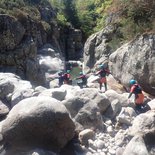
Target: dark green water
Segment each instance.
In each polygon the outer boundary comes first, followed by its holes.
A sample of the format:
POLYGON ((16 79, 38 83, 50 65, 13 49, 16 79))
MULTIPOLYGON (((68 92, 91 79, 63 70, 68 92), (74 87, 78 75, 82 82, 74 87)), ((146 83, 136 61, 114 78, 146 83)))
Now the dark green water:
POLYGON ((71 78, 74 79, 79 76, 79 73, 83 70, 79 67, 73 67, 71 71, 71 78))

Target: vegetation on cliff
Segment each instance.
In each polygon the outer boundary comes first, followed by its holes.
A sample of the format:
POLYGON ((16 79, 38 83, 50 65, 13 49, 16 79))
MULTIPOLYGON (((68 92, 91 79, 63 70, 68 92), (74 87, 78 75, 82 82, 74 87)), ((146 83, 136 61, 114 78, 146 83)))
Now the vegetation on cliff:
POLYGON ((57 8, 58 14, 58 20, 65 25, 70 23, 76 28, 77 28, 81 29, 84 34, 85 37, 87 37, 91 34, 104 28, 107 24, 111 24, 116 26, 118 27, 121 35, 119 35, 121 39, 123 41, 132 39, 135 35, 140 34, 145 32, 154 31, 155 19, 155 1, 153 0, 98 0, 84 0, 86 1, 80 0, 50 0, 51 4, 56 8, 57 8))
POLYGON ((51 26, 52 24, 50 20, 49 21, 44 18, 43 17, 43 12, 42 8, 44 8, 48 6, 51 10, 52 8, 52 7, 48 0, 0 0, 0 14, 7 14, 14 17, 18 20, 24 25, 25 25, 30 18, 44 27, 45 31, 49 32, 50 30, 51 32, 51 26))
POLYGON ((50 29, 49 23, 41 18, 40 9, 44 6, 54 7, 57 14, 57 20, 59 25, 63 28, 67 26, 71 26, 82 30, 84 38, 86 38, 93 33, 98 31, 105 27, 108 23, 116 26, 119 31, 119 39, 123 41, 132 39, 135 35, 140 34, 146 32, 155 31, 155 1, 153 0, 83 0, 26 0, 0 0, 0 14, 9 14, 14 16, 18 18, 22 18, 28 15, 32 18, 39 20, 43 23, 44 27, 48 30, 50 29))

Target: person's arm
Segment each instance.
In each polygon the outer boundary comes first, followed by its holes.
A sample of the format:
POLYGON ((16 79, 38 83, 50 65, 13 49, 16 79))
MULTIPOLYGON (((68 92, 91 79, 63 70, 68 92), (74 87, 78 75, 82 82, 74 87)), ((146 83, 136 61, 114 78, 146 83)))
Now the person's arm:
POLYGON ((106 73, 111 74, 111 72, 107 69, 105 69, 106 73))
POLYGON ((129 99, 132 95, 134 93, 130 92, 128 98, 129 99))
POLYGON ((84 76, 80 76, 75 79, 82 79, 83 77, 84 76))
POLYGON ((135 86, 133 85, 130 90, 130 92, 128 98, 129 99, 132 95, 135 89, 135 86))
POLYGON ((101 71, 101 70, 96 73, 95 74, 95 75, 99 75, 101 71))

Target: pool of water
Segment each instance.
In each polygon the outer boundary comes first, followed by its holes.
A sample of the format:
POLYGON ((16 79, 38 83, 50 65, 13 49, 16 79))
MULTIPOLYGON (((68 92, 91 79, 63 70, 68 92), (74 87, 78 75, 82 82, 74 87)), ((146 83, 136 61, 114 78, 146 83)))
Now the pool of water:
POLYGON ((82 67, 81 69, 78 65, 77 67, 73 67, 70 74, 71 74, 72 84, 72 85, 76 85, 77 84, 77 80, 75 78, 79 76, 79 74, 82 70, 82 67))

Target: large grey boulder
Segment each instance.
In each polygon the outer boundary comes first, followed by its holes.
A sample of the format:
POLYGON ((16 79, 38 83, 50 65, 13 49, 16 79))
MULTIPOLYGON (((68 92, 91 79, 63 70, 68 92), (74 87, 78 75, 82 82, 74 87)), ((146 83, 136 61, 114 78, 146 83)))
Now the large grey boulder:
POLYGON ((129 106, 134 107, 134 104, 131 100, 131 103, 128 103, 128 95, 130 94, 126 93, 120 94, 113 90, 107 90, 105 93, 105 94, 109 100, 111 104, 110 105, 104 114, 105 114, 105 116, 110 118, 114 118, 121 112, 122 108, 122 107, 126 107, 129 106))
MULTIPOLYGON (((79 89, 75 91, 72 91, 72 96, 71 96, 62 102, 66 107, 71 115, 72 118, 74 118, 74 121, 79 124, 85 129, 88 128, 92 128, 103 129, 102 115, 100 114, 103 113, 107 109, 110 104, 110 102, 106 96, 105 95, 98 92, 97 89, 91 88, 82 88, 84 89, 79 89)), ((67 92, 68 94, 68 91, 67 92)))
POLYGON ((89 103, 89 99, 88 98, 74 97, 72 98, 70 98, 66 100, 62 101, 62 105, 63 103, 69 112, 72 118, 74 118, 85 104, 87 104, 88 101, 89 103))
POLYGON ((32 89, 27 89, 23 87, 22 89, 16 89, 13 93, 11 97, 11 107, 13 107, 14 106, 22 100, 26 98, 32 97, 33 95, 34 90, 32 89))
POLYGON ((68 141, 72 139, 74 135, 74 124, 69 115, 65 107, 59 101, 52 98, 47 97, 43 96, 45 97, 34 97, 28 98, 23 100, 13 107, 8 116, 4 121, 2 125, 2 130, 1 132, 4 138, 4 142, 8 144, 13 148, 24 149, 24 148, 45 147, 49 149, 55 150, 59 150, 60 149, 66 145, 68 141))
POLYGON ((117 121, 122 124, 131 125, 133 121, 137 115, 133 108, 129 107, 122 107, 121 111, 117 117, 117 121))
POLYGON ((47 89, 42 91, 39 95, 40 96, 48 96, 56 99, 60 101, 64 100, 66 95, 66 90, 61 88, 57 88, 53 89, 47 89))
POLYGON ((126 147, 124 153, 123 151, 123 155, 149 155, 149 153, 147 149, 143 138, 139 136, 135 136, 135 138, 134 136, 126 147))
POLYGON ((99 109, 94 103, 95 102, 90 101, 82 107, 74 118, 74 120, 82 125, 84 129, 90 129, 88 128, 103 130, 104 128, 103 123, 102 116, 99 109))
POLYGON ((97 89, 93 88, 84 88, 82 89, 81 89, 75 92, 75 96, 77 96, 87 98, 92 102, 94 102, 94 106, 96 104, 100 110, 102 114, 110 105, 110 102, 108 98, 105 94, 101 93, 99 93, 97 89))
POLYGON ((121 94, 123 93, 118 93, 114 90, 110 89, 111 90, 107 90, 105 93, 105 94, 110 101, 111 102, 115 101, 113 100, 118 100, 118 101, 122 107, 130 106, 133 107, 134 106, 132 102, 133 98, 134 100, 134 96, 135 95, 131 96, 130 101, 131 99, 131 103, 129 105, 128 100, 129 93, 125 93, 121 94))
POLYGON ((155 45, 154 47, 155 41, 155 34, 145 34, 140 36, 139 36, 132 41, 124 45, 118 49, 112 54, 111 54, 109 60, 110 58, 111 63, 110 64, 110 69, 114 77, 120 81, 123 85, 128 86, 129 84, 130 79, 134 79, 138 81, 144 90, 145 91, 153 95, 155 95, 155 73, 154 75, 155 69, 155 45))
POLYGON ((27 98, 33 96, 34 89, 33 91, 32 86, 30 82, 25 80, 23 80, 18 76, 14 74, 10 73, 0 73, 0 93, 1 91, 0 96, 1 99, 6 99, 8 103, 11 103, 11 107, 12 107, 20 101, 25 98, 27 98))
POLYGON ((14 74, 10 73, 0 73, 0 93, 1 91, 0 96, 0 98, 4 99, 3 98, 7 99, 8 102, 11 103, 11 107, 12 107, 20 101, 25 98, 27 98, 33 96, 34 89, 33 91, 32 86, 30 82, 25 80, 23 80, 18 76, 14 74))
POLYGON ((76 96, 76 94, 75 96, 76 92, 80 90, 80 87, 78 86, 74 86, 65 84, 60 87, 60 88, 64 90, 66 90, 67 94, 66 93, 65 99, 67 99, 72 98, 76 96))
POLYGON ((155 134, 155 111, 151 110, 153 111, 149 111, 145 113, 139 115, 134 119, 132 127, 131 126, 129 134, 133 135, 134 136, 138 134, 144 135, 149 134, 155 134))

